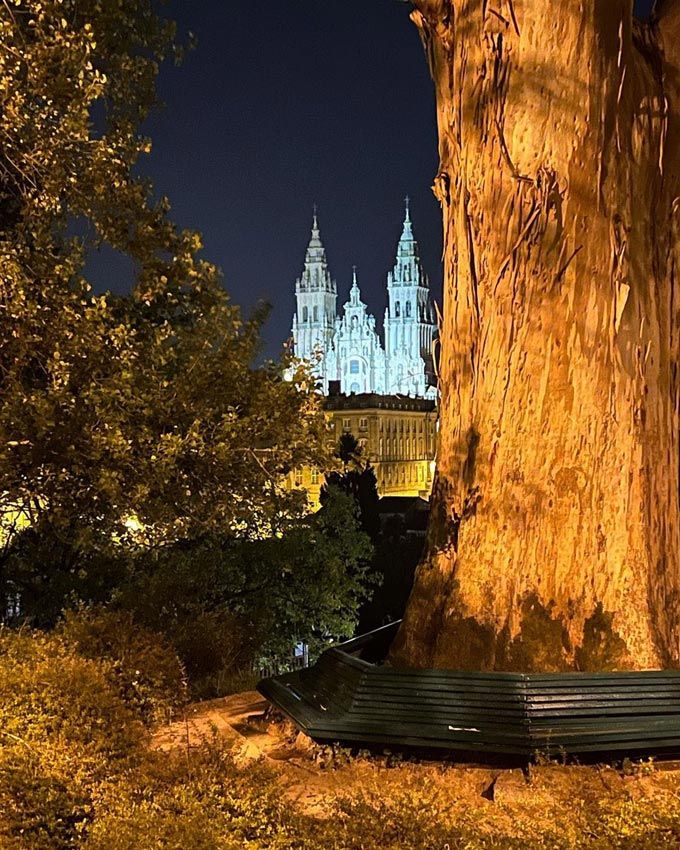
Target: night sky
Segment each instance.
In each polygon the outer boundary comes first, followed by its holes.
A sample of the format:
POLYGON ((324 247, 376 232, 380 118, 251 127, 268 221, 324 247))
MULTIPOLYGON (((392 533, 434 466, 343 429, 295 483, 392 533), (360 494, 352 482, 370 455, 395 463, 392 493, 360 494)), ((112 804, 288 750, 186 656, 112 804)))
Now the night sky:
MULTIPOLYGON (((349 290, 352 264, 356 264, 363 298, 380 323, 386 300, 386 274, 392 265, 403 217, 403 196, 410 194, 415 232, 437 301, 441 292, 441 230, 439 209, 430 188, 438 164, 433 90, 417 31, 408 19, 409 5, 398 0, 263 0, 241 3, 214 0, 170 0, 166 13, 177 20, 180 33, 195 32, 197 45, 180 69, 169 65, 160 74, 160 95, 165 105, 144 128, 153 140, 153 151, 139 169, 152 180, 158 193, 170 197, 174 222, 203 233, 206 258, 220 266, 230 295, 247 310, 261 298, 273 304, 272 316, 264 331, 265 353, 275 357, 289 333, 294 304, 294 281, 301 272, 314 203, 318 204, 321 230, 342 306, 349 290)), ((89 267, 98 289, 129 292, 133 274, 127 263, 106 250, 89 267)), ((637 3, 639 12, 646 12, 652 0, 637 3)))

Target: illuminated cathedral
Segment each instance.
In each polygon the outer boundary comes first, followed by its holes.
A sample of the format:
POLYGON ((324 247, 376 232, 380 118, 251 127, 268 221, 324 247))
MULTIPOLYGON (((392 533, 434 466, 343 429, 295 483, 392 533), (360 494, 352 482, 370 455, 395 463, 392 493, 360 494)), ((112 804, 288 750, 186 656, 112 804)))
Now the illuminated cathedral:
POLYGON ((436 395, 432 351, 436 328, 434 309, 430 296, 429 281, 420 261, 418 245, 414 237, 408 202, 406 198, 406 210, 394 268, 387 275, 387 305, 383 323, 384 345, 376 326, 376 320, 362 300, 355 267, 349 297, 338 316, 336 282, 331 276, 315 212, 302 275, 296 282, 296 312, 293 318, 292 332, 295 356, 310 363, 319 383, 320 390, 327 395, 332 381, 346 395, 356 394, 401 395, 434 399, 436 395))

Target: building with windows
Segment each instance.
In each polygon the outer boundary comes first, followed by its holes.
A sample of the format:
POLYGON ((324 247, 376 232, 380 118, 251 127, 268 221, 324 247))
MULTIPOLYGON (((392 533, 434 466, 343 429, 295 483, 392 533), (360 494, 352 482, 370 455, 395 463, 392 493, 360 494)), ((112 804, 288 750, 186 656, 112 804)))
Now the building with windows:
POLYGON ((387 276, 388 303, 383 323, 384 345, 376 327, 376 320, 362 300, 355 267, 348 301, 337 315, 337 284, 331 276, 315 212, 302 275, 295 284, 296 310, 293 318, 292 333, 295 356, 310 363, 318 378, 320 391, 327 395, 330 382, 338 381, 343 394, 403 395, 418 398, 434 399, 436 395, 432 353, 436 324, 428 279, 420 261, 418 245, 413 234, 409 205, 406 198, 406 211, 394 266, 387 276))
MULTIPOLYGON (((429 498, 432 488, 436 448, 437 414, 434 399, 373 394, 343 395, 333 393, 326 398, 324 405, 330 428, 330 437, 336 445, 343 433, 353 433, 362 448, 364 457, 370 462, 376 473, 379 496, 405 496, 429 498)), ((316 470, 306 468, 294 471, 290 478, 290 487, 307 490, 311 503, 318 504, 323 475, 316 470)), ((336 388, 332 383, 331 392, 336 388)))

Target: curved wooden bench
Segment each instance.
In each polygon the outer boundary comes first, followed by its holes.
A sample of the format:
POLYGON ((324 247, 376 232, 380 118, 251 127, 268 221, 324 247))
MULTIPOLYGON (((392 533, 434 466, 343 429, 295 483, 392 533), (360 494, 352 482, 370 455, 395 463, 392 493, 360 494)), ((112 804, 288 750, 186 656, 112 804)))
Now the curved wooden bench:
POLYGON ((402 747, 476 755, 505 756, 528 760, 537 754, 611 758, 680 755, 680 671, 542 674, 462 672, 445 670, 401 670, 369 662, 366 657, 377 658, 389 645, 400 624, 396 623, 325 651, 313 667, 261 681, 257 689, 315 740, 361 746, 402 747))

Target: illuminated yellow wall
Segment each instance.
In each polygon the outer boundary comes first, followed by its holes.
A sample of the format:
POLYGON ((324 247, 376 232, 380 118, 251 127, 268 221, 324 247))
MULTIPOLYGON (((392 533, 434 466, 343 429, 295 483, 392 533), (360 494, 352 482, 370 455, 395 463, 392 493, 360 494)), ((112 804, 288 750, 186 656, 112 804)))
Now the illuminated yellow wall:
MULTIPOLYGON (((326 400, 326 412, 331 428, 332 439, 336 445, 343 433, 351 433, 356 437, 363 449, 364 456, 375 469, 379 496, 419 496, 429 498, 432 488, 436 450, 437 414, 433 404, 423 400, 406 398, 362 395, 331 397, 326 400)), ((289 486, 307 490, 311 501, 317 505, 324 474, 306 467, 292 473, 289 478, 289 486)))

